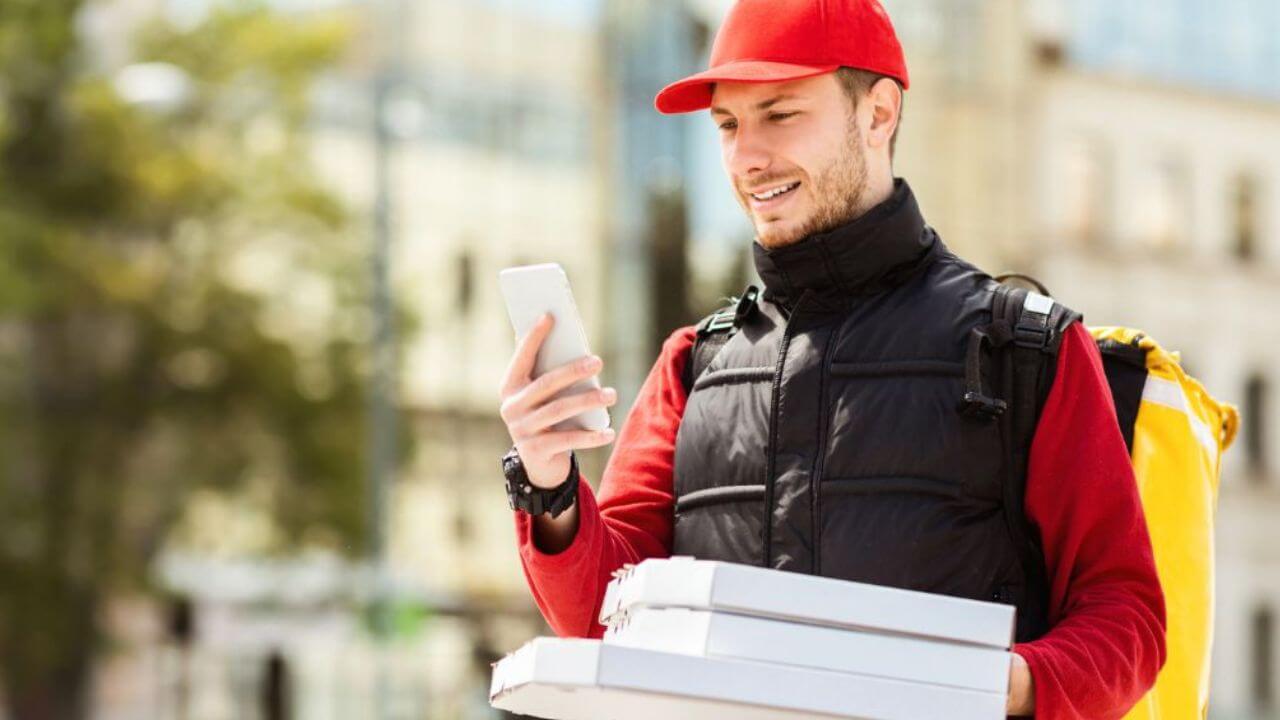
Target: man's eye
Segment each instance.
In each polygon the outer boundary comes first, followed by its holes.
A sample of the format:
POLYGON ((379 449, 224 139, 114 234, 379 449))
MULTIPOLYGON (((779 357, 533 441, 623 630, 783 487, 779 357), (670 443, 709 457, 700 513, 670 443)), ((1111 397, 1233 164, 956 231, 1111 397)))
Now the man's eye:
POLYGON ((797 114, 797 112, 787 112, 771 113, 769 116, 770 119, 775 121, 782 120, 788 118, 797 114))
POLYGON ((718 126, 720 130, 727 130, 732 129, 737 126, 735 121, 730 120, 722 123, 718 126))

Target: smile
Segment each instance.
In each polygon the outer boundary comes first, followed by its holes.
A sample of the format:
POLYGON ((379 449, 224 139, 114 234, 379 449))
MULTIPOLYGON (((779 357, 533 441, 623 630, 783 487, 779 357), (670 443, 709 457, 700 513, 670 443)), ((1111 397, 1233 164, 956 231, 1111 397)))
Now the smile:
POLYGON ((798 187, 800 183, 798 181, 792 183, 776 187, 760 193, 749 193, 755 200, 763 202, 787 193, 798 187))

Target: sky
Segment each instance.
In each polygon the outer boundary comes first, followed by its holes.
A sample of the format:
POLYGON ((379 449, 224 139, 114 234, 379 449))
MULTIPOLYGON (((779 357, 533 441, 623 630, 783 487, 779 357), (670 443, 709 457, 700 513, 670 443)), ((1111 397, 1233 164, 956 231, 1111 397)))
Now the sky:
POLYGON ((1280 99, 1280 2, 1273 0, 1071 0, 1068 4, 1068 46, 1072 59, 1084 66, 1175 83, 1181 83, 1245 95, 1280 99))
POLYGON ((488 5, 501 8, 506 8, 534 16, 557 21, 576 26, 587 26, 597 22, 603 10, 605 0, 479 0, 488 5))

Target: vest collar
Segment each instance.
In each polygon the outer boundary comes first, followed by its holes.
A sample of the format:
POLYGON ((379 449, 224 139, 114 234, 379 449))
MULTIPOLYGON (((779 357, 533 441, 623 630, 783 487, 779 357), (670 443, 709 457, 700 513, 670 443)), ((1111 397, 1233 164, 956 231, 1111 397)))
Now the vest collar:
POLYGON ((927 229, 914 196, 905 180, 896 177, 890 197, 850 222, 824 233, 815 233, 794 244, 770 250, 753 241, 753 259, 758 274, 765 285, 764 297, 789 308, 805 292, 829 296, 863 296, 886 290, 899 284, 931 261, 938 242, 935 234, 927 229))

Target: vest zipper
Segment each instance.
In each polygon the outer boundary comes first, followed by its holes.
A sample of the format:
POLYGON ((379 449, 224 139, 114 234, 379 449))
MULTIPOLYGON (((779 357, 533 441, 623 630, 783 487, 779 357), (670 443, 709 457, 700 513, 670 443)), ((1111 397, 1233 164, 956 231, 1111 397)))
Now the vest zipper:
POLYGON ((821 575, 820 564, 820 549, 821 476, 825 463, 825 448, 831 422, 831 418, 827 406, 830 376, 829 372, 831 356, 837 343, 835 336, 838 326, 830 332, 819 370, 819 408, 820 418, 816 452, 810 481, 812 525, 813 529, 812 546, 812 567, 814 575, 821 575))
POLYGON ((771 398, 765 484, 764 515, 762 538, 763 567, 771 568, 771 550, 773 511, 775 488, 777 432, 778 410, 781 380, 796 318, 810 291, 805 289, 786 318, 786 325, 779 349, 775 367, 771 398))

